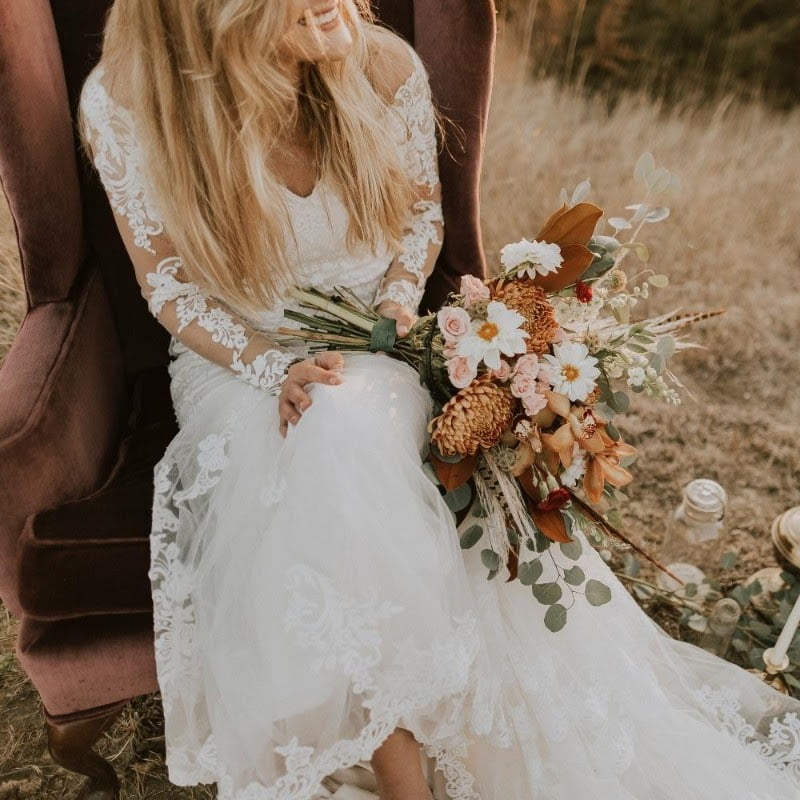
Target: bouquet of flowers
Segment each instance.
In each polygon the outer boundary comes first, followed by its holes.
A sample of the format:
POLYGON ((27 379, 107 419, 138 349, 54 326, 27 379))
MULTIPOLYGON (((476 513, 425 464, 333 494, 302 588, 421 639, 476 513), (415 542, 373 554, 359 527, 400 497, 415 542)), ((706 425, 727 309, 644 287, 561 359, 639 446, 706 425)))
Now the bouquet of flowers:
MULTIPOLYGON (((603 210, 583 200, 591 187, 586 180, 532 238, 504 246, 499 276, 486 280, 464 275, 460 288, 438 312, 421 317, 404 339, 396 340, 394 320, 380 318, 344 288, 331 297, 314 290, 294 289, 292 295, 309 313, 287 310, 284 314, 302 327, 280 329, 283 336, 310 341, 312 349, 386 352, 411 364, 433 396, 437 413, 429 424, 430 444, 426 469, 460 523, 462 548, 482 545, 481 557, 491 580, 504 568, 509 578, 531 586, 534 597, 547 607, 545 622, 555 632, 566 624, 568 611, 580 594, 595 606, 611 599, 610 589, 598 579, 588 579, 578 564, 582 544, 573 531, 580 528, 595 546, 618 540, 668 572, 618 530, 618 492, 633 480, 628 468, 636 457, 635 448, 624 442, 613 420, 629 407, 629 393, 644 393, 678 404, 680 383, 666 364, 676 350, 690 345, 680 339, 680 330, 709 314, 667 315, 633 321, 631 309, 653 289, 667 285, 667 278, 645 268, 632 280, 622 268, 630 252, 645 263, 648 249, 636 238, 644 225, 666 219, 669 210, 646 202, 628 207, 630 218, 609 218, 614 235, 594 234, 603 210), (629 241, 621 242, 619 232, 630 229, 629 241)), ((647 154, 637 162, 636 173, 648 184, 648 196, 675 184, 674 178, 647 154)))

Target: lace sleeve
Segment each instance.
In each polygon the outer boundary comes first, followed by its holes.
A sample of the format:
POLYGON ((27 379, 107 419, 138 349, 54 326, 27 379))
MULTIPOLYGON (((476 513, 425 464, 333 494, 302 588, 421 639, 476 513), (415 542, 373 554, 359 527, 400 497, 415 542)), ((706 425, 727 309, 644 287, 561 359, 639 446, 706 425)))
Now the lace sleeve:
POLYGON ((136 278, 151 313, 170 333, 175 340, 209 360, 227 368, 247 383, 273 394, 279 391, 289 365, 299 358, 269 340, 265 335, 186 278, 184 264, 165 233, 159 212, 146 192, 140 169, 142 154, 135 135, 133 118, 129 111, 112 100, 101 83, 102 67, 98 67, 90 75, 83 88, 80 102, 83 121, 92 149, 93 161, 109 199, 115 219, 134 267, 136 278))
POLYGON ((399 251, 387 269, 375 299, 375 306, 384 300, 392 300, 413 310, 417 309, 422 297, 426 281, 432 271, 442 245, 444 224, 441 202, 441 188, 438 171, 436 130, 433 103, 425 67, 416 52, 409 46, 412 63, 412 71, 397 91, 393 103, 405 124, 403 148, 406 169, 420 189, 410 212, 406 229, 401 241, 399 251))

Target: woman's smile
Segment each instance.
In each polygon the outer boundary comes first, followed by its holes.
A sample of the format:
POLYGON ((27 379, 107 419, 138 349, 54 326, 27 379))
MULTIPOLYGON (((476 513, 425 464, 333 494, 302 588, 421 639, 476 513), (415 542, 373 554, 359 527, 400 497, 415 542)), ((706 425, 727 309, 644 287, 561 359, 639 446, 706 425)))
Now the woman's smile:
POLYGON ((339 24, 341 17, 339 10, 339 3, 337 2, 319 11, 313 12, 308 8, 303 15, 298 21, 301 25, 308 26, 309 22, 315 27, 323 31, 327 31, 333 29, 339 24))

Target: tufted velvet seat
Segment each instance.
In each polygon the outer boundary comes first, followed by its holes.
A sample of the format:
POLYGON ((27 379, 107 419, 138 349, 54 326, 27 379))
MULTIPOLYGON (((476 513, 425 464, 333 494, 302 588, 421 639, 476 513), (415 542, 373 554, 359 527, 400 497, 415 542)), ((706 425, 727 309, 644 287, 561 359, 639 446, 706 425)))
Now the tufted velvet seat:
MULTIPOLYGON (((21 620, 15 654, 42 698, 50 751, 57 762, 90 776, 96 799, 114 797, 117 782, 109 765, 91 751, 92 743, 131 697, 157 691, 148 569, 153 467, 176 431, 166 370, 168 335, 148 313, 97 177, 76 145, 74 114, 82 82, 98 57, 104 16, 111 0, 26 0, 0 4, 0 180, 15 222, 26 293, 27 313, 0 373, 0 597, 10 613, 21 620)), ((414 44, 430 72, 435 101, 465 132, 440 158, 446 231, 445 244, 423 304, 434 308, 465 272, 481 274, 484 268, 478 220, 478 178, 491 78, 495 27, 493 0, 381 0, 380 18, 414 44)))

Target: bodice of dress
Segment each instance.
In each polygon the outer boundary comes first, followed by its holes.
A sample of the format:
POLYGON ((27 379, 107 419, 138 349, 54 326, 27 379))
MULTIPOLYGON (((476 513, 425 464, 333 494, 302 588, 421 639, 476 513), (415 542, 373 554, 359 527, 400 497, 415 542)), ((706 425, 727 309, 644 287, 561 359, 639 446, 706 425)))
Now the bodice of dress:
MULTIPOLYGON (((144 179, 145 154, 138 140, 135 121, 130 111, 111 97, 103 83, 104 68, 101 62, 89 75, 82 90, 80 108, 95 165, 113 209, 149 310, 171 333, 170 355, 177 356, 190 351, 229 369, 248 383, 272 393, 278 392, 289 364, 301 354, 297 348, 279 346, 268 335, 280 326, 293 327, 282 313, 294 301, 280 301, 256 315, 246 314, 221 298, 211 297, 188 278, 184 262, 171 244, 158 208, 144 179)), ((442 240, 443 229, 434 114, 426 70, 413 48, 407 45, 411 69, 395 94, 387 118, 405 168, 419 188, 418 198, 410 209, 398 252, 391 252, 384 240, 373 253, 366 245, 347 247, 348 212, 336 186, 321 177, 311 194, 303 198, 284 187, 289 230, 284 230, 288 254, 297 285, 329 292, 337 286, 346 286, 371 307, 388 298, 416 309, 442 240)))

